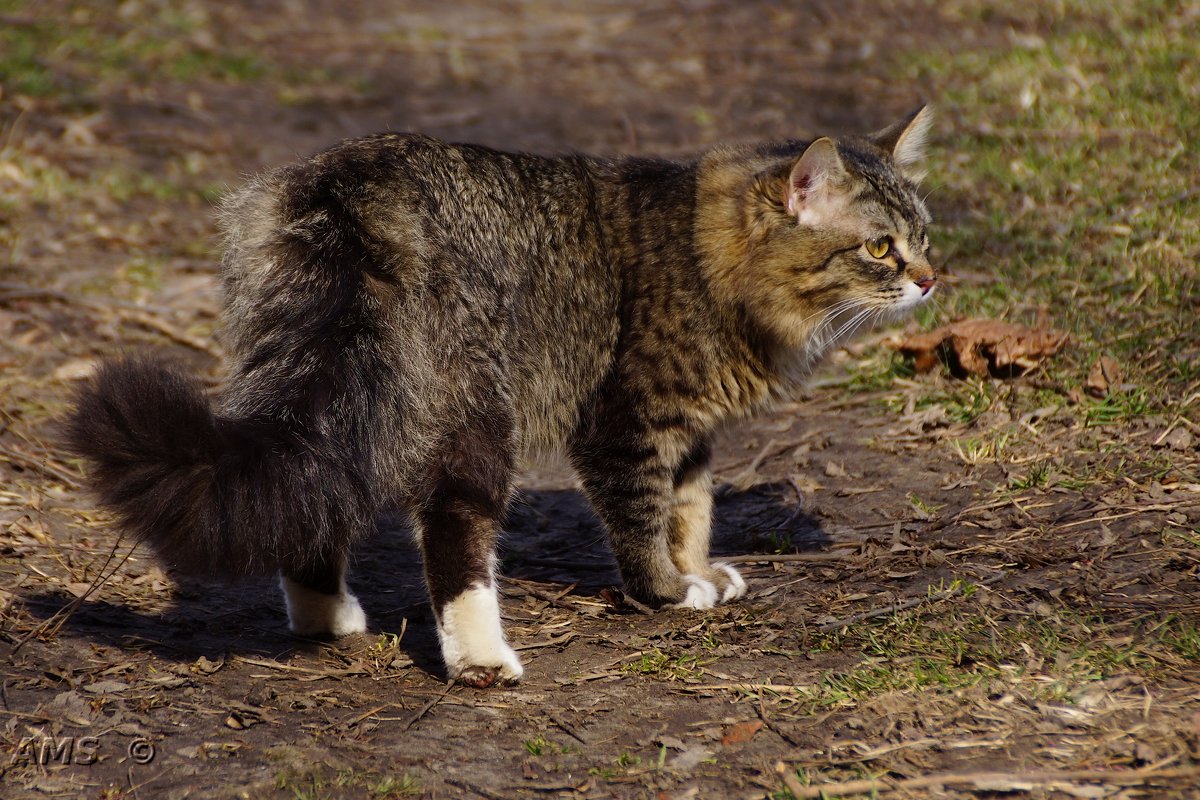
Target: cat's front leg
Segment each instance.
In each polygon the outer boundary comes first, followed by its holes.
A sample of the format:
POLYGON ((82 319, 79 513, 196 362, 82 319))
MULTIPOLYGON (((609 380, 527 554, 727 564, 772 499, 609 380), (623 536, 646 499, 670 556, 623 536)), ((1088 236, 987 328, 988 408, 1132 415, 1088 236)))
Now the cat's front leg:
POLYGON ((735 568, 723 562, 709 562, 713 503, 712 488, 712 477, 710 469, 711 449, 706 440, 696 445, 675 471, 673 487, 670 551, 673 562, 685 576, 696 576, 714 585, 719 602, 728 602, 743 597, 747 591, 745 581, 735 568))
POLYGON ((650 429, 633 428, 620 431, 609 429, 577 447, 573 457, 585 490, 608 528, 610 543, 628 591, 639 600, 654 605, 706 609, 743 595, 746 586, 736 571, 726 565, 708 564, 709 529, 711 516, 711 481, 707 472, 707 456, 697 463, 690 457, 671 457, 683 447, 650 429))

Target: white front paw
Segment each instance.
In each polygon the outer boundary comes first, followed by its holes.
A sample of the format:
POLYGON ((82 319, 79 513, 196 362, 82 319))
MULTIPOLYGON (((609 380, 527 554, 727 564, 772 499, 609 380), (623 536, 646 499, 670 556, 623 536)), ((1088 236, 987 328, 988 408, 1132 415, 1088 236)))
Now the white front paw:
POLYGON ((711 609, 717 604, 718 594, 715 584, 697 575, 683 574, 683 578, 688 584, 688 589, 683 600, 670 606, 674 608, 711 609))
POLYGON ((745 581, 737 570, 728 564, 721 562, 716 562, 712 565, 714 569, 722 570, 726 575, 729 582, 722 593, 721 602, 728 602, 742 597, 746 594, 747 588, 745 581))

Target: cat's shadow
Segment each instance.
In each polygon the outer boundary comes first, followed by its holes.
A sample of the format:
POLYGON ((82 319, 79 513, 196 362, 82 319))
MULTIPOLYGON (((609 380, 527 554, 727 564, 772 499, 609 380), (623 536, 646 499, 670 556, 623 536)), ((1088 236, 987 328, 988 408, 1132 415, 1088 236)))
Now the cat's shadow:
MULTIPOLYGON (((115 599, 94 599, 83 602, 65 621, 63 629, 91 641, 127 649, 145 649, 172 663, 195 662, 201 655, 213 661, 230 656, 282 658, 293 652, 315 651, 330 644, 296 637, 288 632, 282 599, 274 580, 247 581, 233 585, 179 577, 168 610, 151 614, 115 599)), ((523 581, 560 585, 575 594, 594 596, 605 587, 620 586, 620 576, 606 543, 603 527, 583 497, 570 489, 530 489, 521 491, 510 508, 501 550, 501 571, 509 588, 523 581)), ((399 646, 418 668, 437 676, 444 676, 432 614, 423 584, 419 552, 401 519, 384 520, 379 535, 357 547, 349 581, 367 613, 370 634, 405 631, 399 646)), ((763 483, 744 490, 717 488, 712 549, 714 558, 732 555, 817 550, 831 542, 816 519, 795 504, 795 492, 785 483, 763 483)), ((59 595, 26 595, 26 605, 32 614, 47 619, 71 605, 59 595)), ((119 598, 119 591, 96 593, 101 598, 119 598)))
MULTIPOLYGON (((502 554, 506 577, 551 583, 578 584, 576 591, 586 593, 610 586, 619 586, 621 581, 600 521, 578 491, 556 489, 523 491, 510 508, 502 554)), ((716 489, 712 549, 714 559, 729 555, 818 550, 831 542, 816 519, 794 504, 795 492, 787 483, 762 483, 740 491, 724 484, 716 489)))

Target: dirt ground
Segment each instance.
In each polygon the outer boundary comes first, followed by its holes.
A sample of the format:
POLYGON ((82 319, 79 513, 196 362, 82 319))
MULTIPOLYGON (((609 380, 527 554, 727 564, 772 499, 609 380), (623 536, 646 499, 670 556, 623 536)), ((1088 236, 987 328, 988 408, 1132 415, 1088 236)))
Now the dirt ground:
MULTIPOLYGON (((1086 425, 1065 406, 1029 408, 1041 377, 967 384, 937 373, 871 379, 871 364, 889 363, 883 330, 838 353, 805 398, 726 432, 719 441, 716 552, 740 563, 751 589, 743 602, 711 611, 643 614, 609 591, 620 583, 597 523, 561 464, 531 465, 507 527, 502 584, 507 631, 527 666, 520 686, 479 691, 445 685, 417 554, 397 523, 359 550, 350 580, 369 616, 371 633, 328 644, 290 636, 278 591, 269 582, 227 586, 177 581, 113 530, 82 488, 84 478, 54 436, 71 387, 99 357, 146 346, 170 353, 218 386, 222 376, 211 200, 246 175, 354 134, 402 128, 512 149, 685 154, 712 143, 876 129, 936 92, 935 81, 912 66, 932 43, 947 51, 990 47, 1040 30, 1047 20, 965 12, 962 4, 835 2, 606 2, 406 3, 267 0, 245 3, 78 3, 2 4, 0 25, 37 40, 29 62, 51 89, 35 92, 7 74, 0 105, 0 471, 0 796, 14 797, 508 797, 728 798, 872 794, 866 778, 886 797, 1200 797, 1200 488, 1194 414, 1146 414, 1115 425, 1086 425), (1052 453, 1057 472, 1102 477, 1068 482, 1035 472, 1052 453)), ((975 201, 945 190, 930 197, 935 218, 960 222, 975 201)))

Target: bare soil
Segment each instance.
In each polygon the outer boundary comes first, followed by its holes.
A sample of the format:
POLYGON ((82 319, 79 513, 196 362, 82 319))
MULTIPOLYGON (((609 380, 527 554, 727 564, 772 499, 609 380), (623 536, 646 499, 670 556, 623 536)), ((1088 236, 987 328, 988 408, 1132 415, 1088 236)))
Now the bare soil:
MULTIPOLYGON (((0 272, 0 742, 0 793, 5 797, 786 797, 804 783, 946 775, 944 784, 892 790, 891 797, 1199 797, 1200 723, 1197 453, 1169 417, 1090 428, 1068 413, 1026 411, 1037 377, 1009 381, 1002 399, 968 420, 921 399, 959 391, 956 380, 936 374, 872 385, 847 377, 879 354, 883 333, 841 352, 805 398, 726 432, 719 443, 716 552, 739 559, 751 591, 741 603, 707 612, 644 613, 621 602, 602 529, 561 464, 531 465, 510 515, 502 585, 507 628, 528 669, 520 686, 479 691, 445 684, 417 554, 398 523, 359 550, 351 581, 369 614, 372 634, 322 643, 290 636, 277 589, 269 583, 229 586, 176 581, 97 513, 53 431, 73 384, 98 358, 142 346, 166 351, 218 385, 223 370, 213 326, 219 298, 209 196, 247 174, 361 132, 402 128, 513 149, 684 154, 716 142, 873 130, 932 91, 912 63, 931 42, 948 49, 990 46, 1024 23, 929 4, 676 2, 660 9, 613 1, 578 6, 563 2, 359 4, 267 2, 186 4, 209 52, 252 52, 271 72, 253 81, 126 71, 123 79, 61 71, 62 93, 42 98, 0 94, 0 139, 27 180, 41 167, 61 171, 65 188, 0 212, 13 232, 0 272), (1030 467, 1047 453, 1095 478, 1069 487, 1031 479, 1030 467), (1027 428, 1039 435, 1000 454, 968 445, 1027 428), (1090 769, 1113 779, 1071 777, 1090 769)), ((123 36, 154 4, 74 11, 52 2, 7 20, 25 26, 56 15, 123 36)), ((974 198, 933 195, 936 217, 958 219, 974 198)), ((10 169, 5 191, 23 186, 10 169)))

